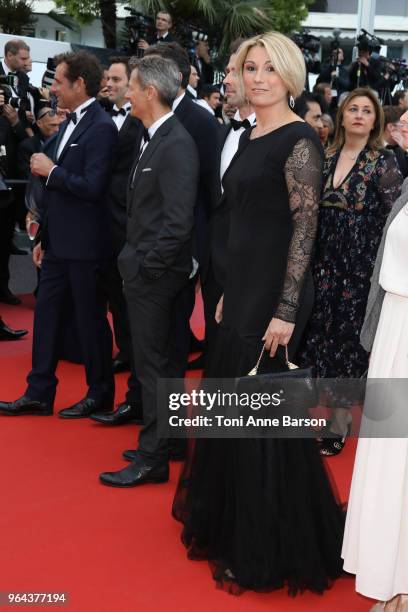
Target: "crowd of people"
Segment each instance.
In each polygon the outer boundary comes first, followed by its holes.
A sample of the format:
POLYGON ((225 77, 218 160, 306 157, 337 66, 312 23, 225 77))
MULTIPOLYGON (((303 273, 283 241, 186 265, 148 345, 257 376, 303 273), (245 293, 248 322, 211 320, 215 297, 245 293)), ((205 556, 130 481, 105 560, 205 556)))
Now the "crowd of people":
MULTIPOLYGON (((314 93, 304 92, 306 69, 302 51, 286 36, 273 32, 233 42, 225 71, 223 95, 211 82, 204 85, 200 104, 192 93, 203 71, 169 35, 172 21, 158 14, 160 40, 143 41, 143 58, 113 57, 106 72, 101 101, 102 66, 86 50, 56 57, 55 78, 48 92, 39 92, 49 101, 32 110, 35 121, 27 127, 5 103, 0 121, 16 148, 18 173, 27 179, 28 222, 39 224, 32 256, 38 270, 31 369, 23 395, 14 401, 0 401, 0 415, 53 415, 57 384, 56 369, 59 359, 68 358, 84 364, 88 391, 85 397, 58 412, 61 419, 91 418, 104 426, 135 421, 141 425, 136 449, 124 450, 125 468, 100 474, 101 484, 123 488, 169 480, 169 460, 185 459, 174 501, 172 515, 183 523, 182 537, 191 558, 209 558, 216 582, 233 592, 243 589, 267 590, 286 586, 292 595, 307 588, 322 593, 345 570, 357 575, 357 591, 381 602, 382 610, 405 610, 408 604, 407 562, 407 439, 360 439, 344 533, 344 514, 332 488, 322 456, 336 455, 343 449, 351 416, 347 405, 335 411, 324 439, 197 439, 194 444, 158 436, 158 379, 183 378, 188 367, 197 368, 201 363, 188 364, 192 335, 189 323, 197 292, 201 288, 205 315, 204 377, 235 378, 247 375, 264 349, 260 372, 276 373, 288 370, 288 358, 323 378, 372 378, 407 378, 408 296, 406 241, 408 234, 407 194, 402 185, 407 174, 408 112, 400 105, 383 107, 369 81, 351 89, 352 72, 343 71, 340 49, 336 51, 337 68, 329 65, 314 93), (114 372, 130 369, 126 395, 116 409, 114 372), (113 334, 106 315, 109 306, 119 353, 112 363, 113 334), (338 111, 333 119, 333 79, 336 79, 338 111)), ((5 51, 4 70, 22 69, 30 50, 13 40, 5 51)), ((12 204, 2 209, 9 234, 16 219, 12 204)), ((3 324, 2 339, 16 339, 26 333, 3 324)), ((2 298, 9 296, 8 277, 4 275, 2 298)))

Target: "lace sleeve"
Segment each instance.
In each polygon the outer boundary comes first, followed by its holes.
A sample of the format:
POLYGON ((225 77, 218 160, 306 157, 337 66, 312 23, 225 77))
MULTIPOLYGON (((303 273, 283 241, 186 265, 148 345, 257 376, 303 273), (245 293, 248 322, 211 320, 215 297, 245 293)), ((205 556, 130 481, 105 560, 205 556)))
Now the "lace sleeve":
POLYGON ((377 189, 380 199, 382 205, 387 215, 394 203, 398 198, 400 196, 403 180, 395 155, 392 151, 387 151, 385 155, 381 156, 376 166, 376 170, 378 179, 377 184, 377 189))
POLYGON ((285 176, 288 190, 289 204, 293 221, 293 233, 289 248, 286 276, 281 300, 274 317, 289 322, 295 323, 299 297, 305 274, 310 262, 317 229, 318 212, 321 193, 322 171, 322 160, 320 152, 311 140, 304 138, 297 142, 285 164, 285 176))

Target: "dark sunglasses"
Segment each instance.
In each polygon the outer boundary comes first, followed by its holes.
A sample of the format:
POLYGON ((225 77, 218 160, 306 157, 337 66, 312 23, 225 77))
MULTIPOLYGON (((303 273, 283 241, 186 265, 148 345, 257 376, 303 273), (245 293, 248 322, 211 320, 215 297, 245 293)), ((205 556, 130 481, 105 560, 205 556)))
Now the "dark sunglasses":
POLYGON ((57 111, 50 109, 38 115, 37 120, 39 120, 43 118, 48 115, 51 117, 54 117, 58 115, 57 111))

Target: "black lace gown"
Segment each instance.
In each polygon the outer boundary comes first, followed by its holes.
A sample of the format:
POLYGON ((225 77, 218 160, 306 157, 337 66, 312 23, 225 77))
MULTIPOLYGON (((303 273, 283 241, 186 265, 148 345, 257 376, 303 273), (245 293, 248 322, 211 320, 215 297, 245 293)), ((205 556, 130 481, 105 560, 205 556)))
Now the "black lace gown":
MULTIPOLYGON (((340 555, 343 531, 343 518, 314 440, 290 439, 201 439, 192 445, 180 479, 173 506, 173 516, 184 523, 182 538, 188 550, 189 558, 210 559, 216 581, 234 592, 243 589, 266 590, 287 586, 291 595, 306 588, 319 592, 324 591, 341 572, 342 564, 340 555)), ((244 376, 254 366, 262 346, 262 338, 273 315, 291 323, 299 320, 298 301, 304 276, 310 261, 316 230, 322 171, 321 149, 317 136, 307 124, 297 121, 251 141, 249 131, 242 136, 239 150, 224 178, 224 186, 231 212, 228 245, 228 263, 224 296, 223 320, 213 344, 206 375, 212 378, 244 376)), ((282 371, 286 367, 280 354, 273 359, 268 358, 263 370, 282 371)))

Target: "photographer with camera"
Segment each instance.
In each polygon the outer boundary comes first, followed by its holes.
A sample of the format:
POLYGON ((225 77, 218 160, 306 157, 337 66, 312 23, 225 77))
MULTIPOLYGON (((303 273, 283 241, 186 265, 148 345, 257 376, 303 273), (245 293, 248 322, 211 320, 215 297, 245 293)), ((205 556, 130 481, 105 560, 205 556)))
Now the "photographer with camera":
POLYGON ((349 73, 350 85, 351 90, 363 87, 368 87, 378 92, 384 87, 384 80, 381 68, 381 61, 376 57, 371 58, 371 55, 374 50, 374 45, 365 34, 358 36, 358 57, 356 61, 351 64, 349 73))
POLYGON ((197 70, 199 81, 199 92, 207 86, 213 84, 214 80, 214 70, 211 63, 211 58, 209 52, 208 36, 200 32, 193 32, 192 35, 195 46, 192 64, 197 70))
POLYGON ((50 107, 42 107, 38 113, 37 119, 35 123, 35 132, 33 136, 25 139, 19 143, 18 152, 18 166, 20 178, 27 179, 30 177, 30 159, 32 154, 41 152, 45 141, 58 131, 61 119, 55 110, 50 107))
POLYGON ((347 69, 343 64, 344 60, 344 51, 336 45, 331 52, 329 62, 323 65, 318 78, 316 84, 325 83, 329 83, 331 87, 335 105, 337 105, 337 101, 344 92, 349 91, 350 87, 349 73, 347 69))
POLYGON ((156 31, 155 35, 150 35, 145 38, 147 40, 141 39, 138 44, 138 48, 145 50, 150 46, 159 42, 163 42, 167 43, 174 42, 175 40, 170 31, 172 27, 172 18, 170 14, 166 11, 159 11, 157 14, 155 23, 156 31))

